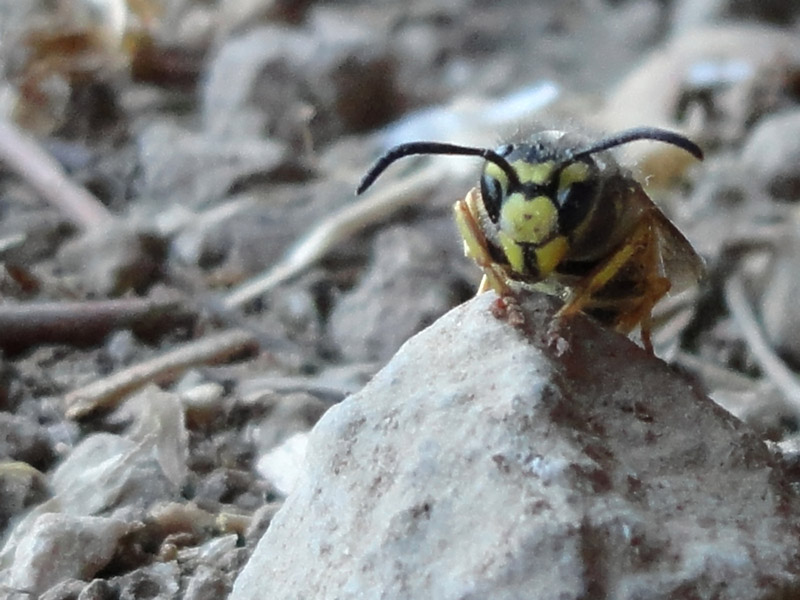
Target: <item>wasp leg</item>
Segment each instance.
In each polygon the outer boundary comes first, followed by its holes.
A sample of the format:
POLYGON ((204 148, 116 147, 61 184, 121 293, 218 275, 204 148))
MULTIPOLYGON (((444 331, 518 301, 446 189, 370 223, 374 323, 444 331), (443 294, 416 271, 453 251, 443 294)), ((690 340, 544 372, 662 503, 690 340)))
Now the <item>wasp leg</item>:
POLYGON ((639 302, 638 307, 632 310, 617 323, 617 331, 628 334, 638 323, 642 338, 642 343, 648 352, 653 353, 653 345, 650 335, 652 328, 652 319, 653 309, 658 302, 669 290, 672 285, 668 278, 660 276, 658 268, 658 249, 655 244, 649 244, 647 262, 645 266, 649 275, 645 280, 646 288, 639 302))
POLYGON ((616 330, 627 334, 639 323, 642 342, 645 350, 652 354, 653 350, 651 335, 652 310, 658 302, 670 289, 671 283, 668 278, 661 276, 661 271, 659 267, 659 250, 655 235, 651 227, 647 226, 647 230, 650 234, 647 238, 647 243, 643 250, 641 260, 645 276, 645 288, 637 307, 628 312, 616 325, 616 330))
POLYGON ((462 200, 456 202, 453 207, 456 223, 464 242, 465 255, 473 259, 482 270, 484 274, 480 285, 477 294, 493 289, 502 297, 513 296, 513 292, 507 281, 507 276, 502 268, 492 259, 488 247, 488 242, 482 230, 479 220, 478 202, 480 202, 479 193, 474 187, 462 200))
POLYGON ((651 320, 652 311, 656 303, 669 291, 670 283, 668 279, 661 277, 654 277, 647 282, 648 291, 643 295, 637 308, 632 310, 622 319, 616 324, 616 331, 627 334, 638 324, 640 328, 641 338, 645 350, 652 354, 653 350, 651 338, 652 325, 651 320))
POLYGON ((560 309, 557 316, 561 317, 573 315, 583 310, 591 301, 593 296, 619 273, 622 268, 630 261, 632 256, 645 249, 652 244, 652 236, 648 224, 643 222, 634 232, 628 241, 606 261, 602 263, 591 273, 585 279, 585 284, 581 285, 578 293, 560 309))
POLYGON ((484 273, 481 279, 481 281, 476 292, 476 295, 479 295, 491 289, 493 289, 491 283, 490 285, 488 276, 484 273))
POLYGON ((649 220, 645 217, 640 222, 627 242, 606 261, 599 265, 586 279, 586 283, 582 285, 576 295, 558 312, 557 317, 569 316, 592 306, 595 294, 618 275, 622 269, 635 259, 644 274, 644 290, 640 297, 632 302, 615 324, 615 329, 622 333, 628 334, 636 325, 640 325, 643 345, 647 351, 652 352, 650 319, 653 307, 666 294, 670 287, 669 279, 661 276, 659 265, 658 245, 649 220))

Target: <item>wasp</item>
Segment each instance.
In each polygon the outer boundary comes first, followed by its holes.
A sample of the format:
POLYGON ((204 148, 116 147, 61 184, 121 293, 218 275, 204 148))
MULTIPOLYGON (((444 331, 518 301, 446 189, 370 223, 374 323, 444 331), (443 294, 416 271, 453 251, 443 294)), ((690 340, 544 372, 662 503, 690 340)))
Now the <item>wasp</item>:
POLYGON ((565 317, 582 312, 626 335, 639 326, 644 347, 651 352, 651 317, 654 306, 668 291, 678 292, 697 282, 703 273, 703 262, 688 241, 653 202, 633 176, 619 166, 609 150, 641 139, 675 145, 702 161, 703 151, 692 141, 677 133, 657 128, 642 127, 626 130, 592 143, 582 143, 566 132, 544 131, 525 143, 508 144, 492 149, 433 142, 411 142, 394 147, 377 160, 361 180, 356 193, 361 194, 394 162, 410 155, 431 154, 477 156, 485 161, 479 185, 454 204, 455 220, 464 242, 465 254, 475 260, 484 273, 478 292, 494 289, 501 298, 515 298, 514 283, 532 286, 561 297, 565 302, 556 316, 565 317))

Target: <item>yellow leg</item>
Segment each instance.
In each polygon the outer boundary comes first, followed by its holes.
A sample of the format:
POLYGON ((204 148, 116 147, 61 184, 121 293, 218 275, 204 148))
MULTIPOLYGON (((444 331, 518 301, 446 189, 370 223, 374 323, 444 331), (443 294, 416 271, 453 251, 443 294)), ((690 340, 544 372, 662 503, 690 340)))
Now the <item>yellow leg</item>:
POLYGON ((493 261, 488 249, 488 242, 478 221, 478 213, 479 192, 473 188, 463 199, 455 203, 453 207, 456 223, 464 242, 465 254, 474 260, 482 270, 484 274, 477 293, 482 293, 492 288, 501 296, 508 296, 513 295, 507 276, 502 268, 493 261))
POLYGON ((489 279, 485 273, 482 277, 481 281, 477 290, 476 295, 480 295, 480 294, 484 293, 490 289, 493 289, 489 283, 489 279))
POLYGON ((574 314, 591 305, 594 295, 617 275, 624 266, 632 260, 638 261, 645 276, 643 295, 639 298, 634 300, 615 325, 617 331, 627 334, 639 324, 644 348, 649 352, 653 352, 651 337, 651 315, 653 307, 670 290, 670 281, 662 276, 658 268, 658 248, 649 221, 643 220, 625 245, 587 277, 587 283, 581 287, 576 296, 560 310, 557 316, 563 317, 574 314))
POLYGON ((644 250, 653 245, 651 231, 648 223, 643 221, 634 232, 629 241, 606 261, 601 264, 593 273, 587 276, 586 282, 572 299, 562 307, 557 316, 567 316, 575 314, 583 310, 586 305, 591 301, 593 295, 615 277, 618 273, 631 259, 633 255, 644 250))

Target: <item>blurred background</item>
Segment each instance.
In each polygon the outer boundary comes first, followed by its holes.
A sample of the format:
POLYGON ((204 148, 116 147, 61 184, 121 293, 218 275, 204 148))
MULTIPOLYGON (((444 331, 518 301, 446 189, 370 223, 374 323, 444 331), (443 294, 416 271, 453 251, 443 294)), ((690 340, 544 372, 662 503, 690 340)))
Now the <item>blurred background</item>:
MULTIPOLYGON (((538 2, 467 0, 372 1, 247 0, 0 0, 0 421, 0 460, 4 496, 0 525, 6 532, 0 570, 12 564, 22 516, 66 490, 55 487, 50 474, 88 438, 103 432, 126 439, 142 414, 118 404, 134 390, 154 381, 178 396, 182 466, 144 507, 167 501, 202 511, 210 526, 201 530, 143 508, 150 522, 100 572, 118 592, 152 556, 185 551, 231 533, 234 545, 213 557, 219 589, 225 591, 289 488, 308 430, 327 407, 358 389, 410 336, 474 294, 481 273, 463 254, 450 207, 478 182, 481 161, 464 157, 418 157, 395 164, 364 196, 353 196, 359 179, 376 157, 400 142, 431 140, 491 147, 547 129, 577 131, 591 140, 628 127, 647 125, 680 131, 705 149, 702 164, 675 147, 639 142, 613 151, 702 255, 708 272, 698 286, 664 300, 656 312, 655 350, 782 452, 789 465, 796 458, 800 409, 800 171, 800 4, 775 0, 543 0, 538 2), (215 520, 224 513, 241 519, 228 531, 215 520)), ((186 594, 199 563, 185 559, 172 575, 186 594)))

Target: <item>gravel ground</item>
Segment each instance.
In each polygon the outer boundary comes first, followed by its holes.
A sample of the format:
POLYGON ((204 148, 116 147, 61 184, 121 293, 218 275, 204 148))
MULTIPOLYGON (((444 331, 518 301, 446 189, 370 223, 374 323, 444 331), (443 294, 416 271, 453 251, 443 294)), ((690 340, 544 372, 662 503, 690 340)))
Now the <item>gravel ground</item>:
POLYGON ((796 475, 800 423, 800 313, 794 305, 800 260, 800 8, 789 2, 662 1, 502 2, 431 0, 406 3, 148 0, 66 1, 0 0, 0 529, 0 596, 16 599, 224 598, 298 477, 308 431, 329 408, 362 387, 405 341, 474 294, 479 272, 463 255, 449 206, 478 180, 478 161, 465 158, 422 158, 398 164, 361 198, 352 193, 375 157, 399 142, 427 139, 492 147, 541 129, 577 130, 590 138, 640 124, 681 130, 704 148, 707 160, 695 164, 663 144, 632 144, 616 152, 705 259, 708 274, 697 288, 666 300, 656 312, 655 351, 748 425, 796 475))

